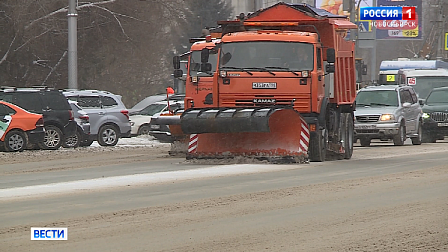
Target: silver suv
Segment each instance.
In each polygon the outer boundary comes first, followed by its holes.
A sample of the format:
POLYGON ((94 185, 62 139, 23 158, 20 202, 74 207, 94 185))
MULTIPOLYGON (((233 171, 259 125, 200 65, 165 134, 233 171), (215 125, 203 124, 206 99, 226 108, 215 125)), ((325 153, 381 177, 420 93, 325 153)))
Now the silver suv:
POLYGON ((371 86, 361 89, 358 93, 356 99, 355 124, 355 139, 359 139, 362 146, 369 146, 372 139, 379 139, 385 141, 393 139, 394 145, 403 145, 407 138, 411 138, 413 145, 421 145, 422 133, 422 111, 416 94, 414 90, 411 86, 404 86, 388 85, 386 86, 371 86))
POLYGON ((90 90, 76 90, 74 91, 64 91, 63 94, 70 100, 77 101, 78 105, 89 115, 90 127, 90 140, 82 142, 80 146, 89 146, 95 140, 102 146, 113 146, 117 144, 119 138, 130 137, 131 131, 131 124, 129 120, 129 113, 125 106, 121 100, 121 96, 106 91, 90 90))

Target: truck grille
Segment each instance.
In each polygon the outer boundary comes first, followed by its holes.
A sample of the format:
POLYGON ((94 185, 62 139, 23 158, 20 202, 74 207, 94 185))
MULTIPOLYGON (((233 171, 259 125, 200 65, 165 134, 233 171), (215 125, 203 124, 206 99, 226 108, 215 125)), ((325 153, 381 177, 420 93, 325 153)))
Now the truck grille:
POLYGON ((437 122, 443 122, 448 121, 448 113, 440 112, 433 112, 435 113, 431 113, 430 116, 431 119, 437 122))
POLYGON ((380 117, 380 115, 371 115, 367 116, 356 116, 356 120, 359 122, 363 123, 367 123, 378 122, 378 121, 380 117))

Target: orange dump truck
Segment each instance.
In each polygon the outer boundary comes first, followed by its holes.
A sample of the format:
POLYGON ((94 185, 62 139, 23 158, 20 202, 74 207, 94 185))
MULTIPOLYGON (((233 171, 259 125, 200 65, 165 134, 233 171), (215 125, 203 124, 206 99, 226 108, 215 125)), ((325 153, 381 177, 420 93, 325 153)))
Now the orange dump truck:
MULTIPOLYGON (((344 16, 337 16, 323 10, 314 8, 305 4, 293 4, 279 3, 236 20, 219 22, 222 29, 221 39, 215 42, 213 47, 202 47, 200 61, 193 65, 190 59, 189 70, 194 67, 205 76, 196 76, 187 75, 185 104, 185 110, 181 116, 181 126, 183 133, 190 135, 187 158, 215 158, 240 156, 273 159, 308 159, 312 161, 323 161, 330 155, 339 159, 350 159, 353 151, 353 115, 356 90, 354 43, 345 39, 348 29, 355 29, 356 25, 350 22, 344 16), (200 91, 203 86, 208 88, 199 96, 192 95, 200 91), (203 82, 205 77, 210 82, 203 82)), ((179 58, 174 57, 175 66, 179 58)))

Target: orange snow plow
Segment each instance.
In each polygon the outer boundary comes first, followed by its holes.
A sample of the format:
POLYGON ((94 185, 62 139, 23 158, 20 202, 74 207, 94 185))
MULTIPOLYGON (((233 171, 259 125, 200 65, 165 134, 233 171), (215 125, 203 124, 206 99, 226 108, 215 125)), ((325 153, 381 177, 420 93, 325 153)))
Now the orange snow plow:
POLYGON ((188 149, 187 158, 221 158, 238 156, 275 159, 276 158, 300 158, 305 159, 307 156, 309 137, 309 132, 308 125, 298 112, 290 108, 278 108, 224 108, 190 109, 184 112, 181 117, 181 126, 184 133, 191 134, 188 149))
MULTIPOLYGON (((338 159, 350 159, 353 153, 354 117, 356 90, 354 42, 346 38, 350 30, 358 27, 344 16, 339 16, 305 4, 289 4, 281 2, 247 15, 242 14, 235 20, 218 21, 221 31, 220 39, 208 42, 196 42, 192 47, 198 49, 190 54, 186 82, 185 111, 181 116, 181 128, 183 133, 190 135, 187 158, 253 157, 281 159, 302 157, 313 162, 338 159)), ((180 56, 173 56, 174 76, 179 77, 181 72, 179 68, 180 56)))

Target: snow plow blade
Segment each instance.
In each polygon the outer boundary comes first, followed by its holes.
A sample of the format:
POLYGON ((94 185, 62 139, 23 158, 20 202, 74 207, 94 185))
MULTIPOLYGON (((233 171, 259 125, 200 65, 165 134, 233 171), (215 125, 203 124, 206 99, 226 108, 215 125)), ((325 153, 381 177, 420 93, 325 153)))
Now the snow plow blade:
POLYGON ((155 124, 164 125, 180 125, 180 114, 178 115, 161 115, 155 118, 153 118, 155 123, 155 124))
POLYGON ((264 157, 269 158, 284 158, 295 157, 307 158, 307 154, 309 142, 309 134, 308 125, 298 112, 290 108, 272 108, 242 109, 238 108, 220 109, 206 108, 208 109, 190 109, 184 112, 181 117, 181 127, 183 132, 190 135, 187 158, 220 158, 240 156, 260 158, 264 157))

